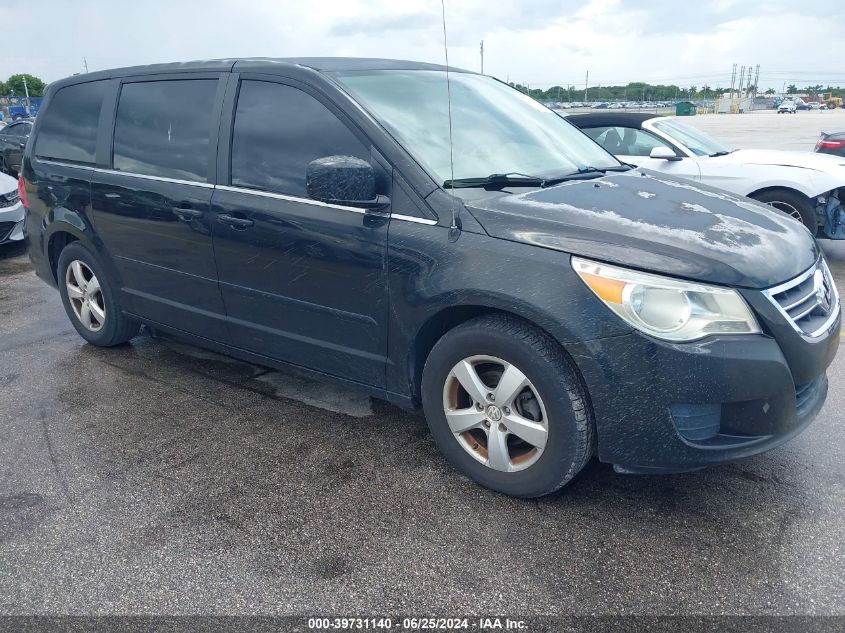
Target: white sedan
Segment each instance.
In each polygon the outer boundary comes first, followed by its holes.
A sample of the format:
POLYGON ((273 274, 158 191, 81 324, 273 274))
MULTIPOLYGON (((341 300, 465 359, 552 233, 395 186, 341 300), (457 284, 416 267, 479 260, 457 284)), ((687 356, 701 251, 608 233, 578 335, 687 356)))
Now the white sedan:
POLYGON ((10 242, 21 241, 24 237, 23 232, 24 210, 18 195, 18 180, 0 172, 0 245, 10 242))
POLYGON ((621 160, 647 169, 688 179, 755 199, 772 206, 802 221, 813 234, 820 238, 845 239, 845 158, 815 153, 774 150, 735 150, 675 117, 656 117, 652 114, 634 113, 598 113, 565 117, 621 160))

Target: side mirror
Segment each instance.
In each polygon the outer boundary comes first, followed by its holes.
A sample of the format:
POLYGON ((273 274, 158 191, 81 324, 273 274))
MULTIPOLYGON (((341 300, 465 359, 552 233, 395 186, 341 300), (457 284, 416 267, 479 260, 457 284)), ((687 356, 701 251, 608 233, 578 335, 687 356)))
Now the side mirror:
POLYGON ((653 148, 650 153, 650 158, 655 159, 661 159, 669 161, 677 161, 681 160, 681 157, 677 156, 673 150, 668 147, 664 146, 659 146, 653 148))
POLYGON ((317 159, 308 164, 306 172, 306 190, 309 197, 322 202, 371 210, 385 209, 391 203, 388 197, 376 194, 375 174, 371 164, 357 157, 336 155, 317 159))

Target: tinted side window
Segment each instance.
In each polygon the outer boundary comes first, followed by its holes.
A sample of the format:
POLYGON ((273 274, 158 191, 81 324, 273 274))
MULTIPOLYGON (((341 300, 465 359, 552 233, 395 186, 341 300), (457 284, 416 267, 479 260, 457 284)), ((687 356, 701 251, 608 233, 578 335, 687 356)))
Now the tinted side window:
POLYGON ((40 157, 87 163, 94 163, 98 123, 107 81, 98 81, 73 85, 62 88, 53 96, 45 112, 40 115, 41 124, 34 153, 40 157))
POLYGON ((661 147, 669 147, 666 143, 648 132, 640 129, 630 128, 621 128, 622 134, 622 143, 620 153, 621 155, 648 157, 654 148, 661 147))
POLYGON ((315 98, 293 87, 261 81, 242 81, 240 89, 235 118, 232 147, 231 176, 232 185, 259 189, 306 198, 306 166, 314 159, 334 155, 347 155, 369 160, 369 151, 334 114, 315 98))
POLYGON ((116 118, 114 137, 114 169, 148 175, 203 182, 207 181, 212 112, 218 83, 216 79, 157 81, 124 84, 121 90, 116 118))
POLYGON ((8 136, 21 136, 22 125, 10 125, 2 131, 8 136))
POLYGON ((610 152, 616 155, 646 157, 650 155, 651 150, 657 147, 669 147, 666 143, 644 130, 624 127, 599 127, 583 129, 585 133, 595 140, 610 152))

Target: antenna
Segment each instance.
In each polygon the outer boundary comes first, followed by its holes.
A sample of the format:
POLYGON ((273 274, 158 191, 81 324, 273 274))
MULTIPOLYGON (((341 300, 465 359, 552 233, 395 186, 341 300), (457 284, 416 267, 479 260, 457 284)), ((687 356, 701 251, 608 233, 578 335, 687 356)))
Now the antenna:
MULTIPOLYGON (((448 108, 449 140, 450 174, 452 182, 454 182, 453 138, 452 129, 451 94, 449 67, 447 38, 445 6, 445 0, 441 0, 445 59, 448 108)), ((459 228, 457 220, 457 201, 452 194, 452 223, 450 229, 449 239, 453 241, 458 237, 459 228)))

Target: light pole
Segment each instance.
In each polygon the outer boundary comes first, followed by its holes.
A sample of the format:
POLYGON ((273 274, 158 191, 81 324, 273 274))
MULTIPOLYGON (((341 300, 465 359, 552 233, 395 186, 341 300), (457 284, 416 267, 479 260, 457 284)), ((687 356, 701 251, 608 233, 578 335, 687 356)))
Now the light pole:
POLYGON ((26 76, 24 74, 23 79, 26 101, 26 110, 27 116, 31 116, 31 108, 30 99, 28 91, 28 88, 26 80, 26 76))

